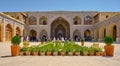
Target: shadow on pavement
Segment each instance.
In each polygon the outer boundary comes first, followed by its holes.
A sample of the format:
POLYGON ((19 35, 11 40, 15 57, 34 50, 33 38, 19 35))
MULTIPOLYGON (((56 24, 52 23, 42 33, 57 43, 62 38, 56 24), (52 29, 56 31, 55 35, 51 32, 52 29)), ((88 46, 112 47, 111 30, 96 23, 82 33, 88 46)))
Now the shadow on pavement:
POLYGON ((102 56, 105 58, 111 58, 115 56, 113 56, 102 56))
POLYGON ((5 56, 1 56, 0 58, 4 58, 13 57, 15 56, 7 55, 5 56))

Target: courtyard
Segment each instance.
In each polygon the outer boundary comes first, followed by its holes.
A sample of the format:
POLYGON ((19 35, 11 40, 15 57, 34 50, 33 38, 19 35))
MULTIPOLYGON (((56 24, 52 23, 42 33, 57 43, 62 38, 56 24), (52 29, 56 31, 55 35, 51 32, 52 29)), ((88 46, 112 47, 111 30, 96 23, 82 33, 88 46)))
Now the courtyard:
MULTIPOLYGON (((118 43, 114 43, 115 49, 114 56, 112 57, 96 56, 21 56, 11 57, 10 54, 11 56, 10 49, 10 44, 12 43, 8 42, 1 42, 0 45, 0 66, 35 66, 33 65, 39 66, 37 65, 41 66, 39 65, 46 66, 119 66, 120 64, 120 54, 119 49, 120 51, 120 45, 118 43)), ((85 46, 89 46, 93 44, 93 42, 85 42, 85 46)), ((41 42, 31 42, 30 45, 37 45, 41 42)), ((101 42, 99 43, 100 47, 104 47, 104 43, 101 42)), ((22 46, 22 43, 19 45, 22 46)), ((80 44, 79 42, 78 44, 80 44)))

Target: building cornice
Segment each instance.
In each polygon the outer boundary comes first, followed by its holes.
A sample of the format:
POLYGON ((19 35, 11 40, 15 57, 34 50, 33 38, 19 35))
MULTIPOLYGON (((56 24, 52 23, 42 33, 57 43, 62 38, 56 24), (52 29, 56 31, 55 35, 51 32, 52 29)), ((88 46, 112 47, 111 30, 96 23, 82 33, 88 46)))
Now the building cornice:
POLYGON ((16 19, 8 15, 1 12, 0 11, 0 15, 4 15, 3 16, 15 21, 19 23, 24 25, 25 23, 22 21, 16 19))

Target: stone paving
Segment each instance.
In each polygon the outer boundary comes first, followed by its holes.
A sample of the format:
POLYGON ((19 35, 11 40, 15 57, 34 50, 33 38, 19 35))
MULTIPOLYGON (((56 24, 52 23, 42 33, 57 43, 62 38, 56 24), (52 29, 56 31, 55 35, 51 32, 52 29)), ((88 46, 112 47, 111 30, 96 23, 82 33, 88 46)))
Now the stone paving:
MULTIPOLYGON (((5 42, 7 43, 0 43, 0 66, 120 66, 120 44, 114 44, 115 48, 115 53, 114 51, 115 55, 113 57, 109 57, 97 56, 23 56, 11 57, 10 54, 10 42, 5 42)), ((86 42, 85 45, 87 46, 89 46, 93 43, 91 42, 86 42)), ((32 42, 29 44, 34 45, 38 44, 40 43, 36 43, 32 42)), ((99 43, 101 48, 102 47, 104 46, 104 43, 99 43)))

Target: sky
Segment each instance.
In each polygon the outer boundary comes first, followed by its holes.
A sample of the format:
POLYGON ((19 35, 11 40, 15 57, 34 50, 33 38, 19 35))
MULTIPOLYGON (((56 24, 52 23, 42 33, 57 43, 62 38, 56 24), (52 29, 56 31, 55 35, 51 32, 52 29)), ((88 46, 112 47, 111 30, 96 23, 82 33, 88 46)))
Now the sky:
POLYGON ((0 3, 0 12, 14 12, 29 11, 92 11, 107 12, 120 12, 120 0, 1 0, 0 3))

